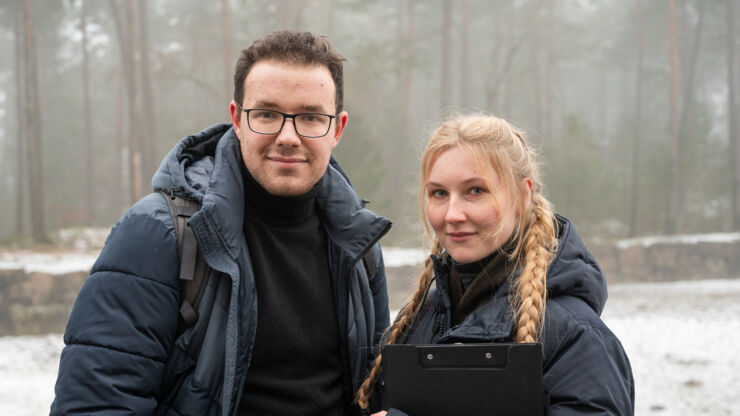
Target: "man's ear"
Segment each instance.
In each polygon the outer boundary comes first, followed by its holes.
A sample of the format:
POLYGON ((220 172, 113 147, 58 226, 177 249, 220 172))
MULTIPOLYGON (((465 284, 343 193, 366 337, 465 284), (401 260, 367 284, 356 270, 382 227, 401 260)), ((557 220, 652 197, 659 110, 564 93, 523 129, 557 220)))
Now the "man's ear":
POLYGON ((231 116, 232 125, 237 136, 241 139, 240 133, 240 118, 242 112, 240 106, 238 106, 234 100, 231 100, 229 107, 231 116))
POLYGON ((348 122, 348 114, 346 111, 342 111, 337 115, 335 120, 336 124, 334 135, 333 137, 334 141, 332 148, 334 148, 338 143, 348 122))

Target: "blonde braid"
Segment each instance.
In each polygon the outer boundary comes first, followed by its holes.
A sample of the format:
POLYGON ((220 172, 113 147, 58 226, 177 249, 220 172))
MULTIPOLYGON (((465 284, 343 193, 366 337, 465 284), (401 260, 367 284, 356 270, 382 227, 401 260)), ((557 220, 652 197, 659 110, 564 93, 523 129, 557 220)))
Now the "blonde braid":
MULTIPOLYGON (((385 344, 395 344, 403 333, 409 328, 420 308, 431 283, 433 275, 433 262, 431 258, 427 258, 424 264, 424 268, 419 277, 417 289, 410 300, 399 313, 393 324, 389 329, 389 334, 385 344)), ((356 393, 356 400, 360 408, 368 410, 369 401, 374 389, 374 387, 381 370, 382 356, 379 352, 368 375, 356 393)), ((432 255, 438 255, 442 250, 441 246, 437 240, 433 238, 433 244, 432 255)))
POLYGON ((513 306, 516 311, 517 325, 516 342, 529 343, 536 342, 540 336, 544 319, 546 292, 546 273, 555 251, 557 242, 555 235, 554 217, 548 201, 535 190, 532 197, 532 208, 529 215, 530 223, 523 237, 524 265, 522 272, 515 284, 513 299, 513 306))

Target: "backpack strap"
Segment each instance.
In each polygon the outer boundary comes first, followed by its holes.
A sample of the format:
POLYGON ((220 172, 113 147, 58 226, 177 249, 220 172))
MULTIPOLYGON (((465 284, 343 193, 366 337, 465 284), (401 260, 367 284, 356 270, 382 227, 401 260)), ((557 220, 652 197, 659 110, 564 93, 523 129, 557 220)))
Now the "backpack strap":
POLYGON ((196 201, 188 200, 175 195, 160 191, 167 202, 174 225, 178 248, 178 255, 180 263, 179 277, 182 303, 179 310, 182 323, 181 331, 194 325, 198 318, 196 310, 206 286, 208 269, 206 264, 197 248, 197 242, 192 230, 187 224, 187 220, 200 209, 200 204, 196 201))
POLYGON ((368 279, 370 279, 378 272, 378 268, 372 255, 371 249, 363 256, 362 261, 366 271, 368 279))

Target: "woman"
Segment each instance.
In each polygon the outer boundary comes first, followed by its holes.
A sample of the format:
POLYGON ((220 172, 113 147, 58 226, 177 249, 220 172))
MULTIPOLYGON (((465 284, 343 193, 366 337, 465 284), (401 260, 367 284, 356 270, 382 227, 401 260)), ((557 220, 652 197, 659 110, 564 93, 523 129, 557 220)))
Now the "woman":
MULTIPOLYGON (((522 135, 504 120, 487 115, 470 115, 455 118, 442 124, 433 134, 423 154, 419 195, 419 208, 432 248, 413 297, 401 311, 388 332, 386 343, 437 344, 488 342, 542 342, 544 351, 543 384, 551 402, 547 415, 631 415, 634 411, 634 385, 629 361, 619 341, 599 318, 607 297, 605 278, 570 221, 553 213, 551 205, 543 196, 535 154, 529 149, 522 135)), ((379 354, 369 375, 357 393, 359 407, 374 411, 384 408, 380 370, 382 358, 379 354)))

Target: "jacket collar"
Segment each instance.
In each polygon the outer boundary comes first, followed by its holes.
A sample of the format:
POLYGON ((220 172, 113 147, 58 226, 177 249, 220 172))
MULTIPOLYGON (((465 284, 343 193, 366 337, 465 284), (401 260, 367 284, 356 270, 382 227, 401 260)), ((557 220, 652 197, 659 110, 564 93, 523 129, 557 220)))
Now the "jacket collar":
MULTIPOLYGON (((236 259, 241 243, 244 216, 243 177, 240 170, 243 163, 238 138, 229 124, 220 124, 183 139, 170 151, 153 180, 155 190, 173 191, 186 198, 195 199, 202 202, 202 209, 192 217, 190 221, 203 221, 202 215, 207 217, 210 231, 216 234, 220 243, 232 259, 236 259)), ((387 232, 391 225, 390 221, 367 210, 337 163, 333 159, 320 182, 317 198, 318 211, 328 235, 346 254, 356 261, 387 232)))
MULTIPOLYGON (((461 342, 491 342, 495 340, 506 340, 510 338, 513 326, 513 316, 509 307, 508 298, 510 279, 506 279, 500 286, 491 300, 471 312, 463 321, 447 330, 436 342, 442 343, 461 342)), ((440 257, 432 256, 434 262, 436 291, 434 295, 439 306, 443 308, 449 319, 451 318, 451 302, 449 296, 449 278, 450 266, 449 261, 444 255, 440 257)))
MULTIPOLYGON (((579 298, 588 304, 597 314, 601 313, 607 297, 606 282, 598 264, 584 244, 570 220, 556 214, 559 245, 557 254, 549 266, 547 284, 548 297, 571 296, 579 298)), ((508 298, 512 279, 507 279, 496 292, 492 300, 471 313, 459 325, 454 326, 441 337, 439 342, 478 342, 509 338, 514 324, 514 317, 510 307, 508 298)), ((446 258, 432 257, 434 261, 437 290, 436 293, 438 306, 450 313, 449 285, 448 280, 450 267, 446 258)))

